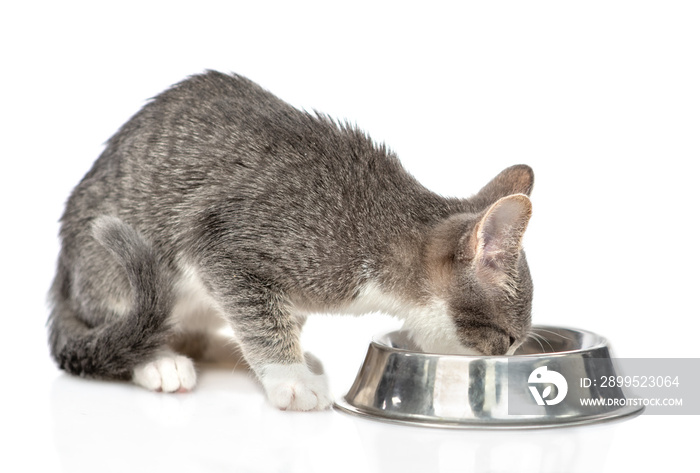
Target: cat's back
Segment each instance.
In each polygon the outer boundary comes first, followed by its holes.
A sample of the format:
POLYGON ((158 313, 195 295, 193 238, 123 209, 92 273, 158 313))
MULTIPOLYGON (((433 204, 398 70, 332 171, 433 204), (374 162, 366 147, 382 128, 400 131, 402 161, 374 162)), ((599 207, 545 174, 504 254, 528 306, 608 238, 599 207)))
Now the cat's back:
POLYGON ((68 205, 93 203, 115 196, 134 199, 155 197, 153 189, 169 190, 182 194, 204 184, 212 188, 220 184, 230 185, 235 181, 245 181, 248 174, 288 165, 290 159, 309 154, 307 147, 322 140, 313 138, 334 133, 334 126, 293 107, 245 77, 209 71, 187 78, 154 97, 110 138, 104 151, 74 191, 68 205))
POLYGON ((147 154, 156 159, 189 152, 210 151, 207 146, 229 147, 242 139, 265 131, 273 125, 289 127, 304 119, 306 114, 292 107, 255 83, 240 75, 209 71, 203 74, 193 75, 156 96, 135 115, 109 140, 108 148, 121 148, 137 143, 142 146, 129 150, 136 155, 147 154))
MULTIPOLYGON (((333 163, 344 167, 355 164, 363 165, 362 159, 386 154, 383 147, 376 147, 366 135, 353 127, 340 124, 324 116, 297 109, 250 80, 240 75, 209 71, 202 74, 192 76, 168 89, 154 98, 123 126, 109 141, 105 154, 119 161, 132 160, 135 167, 157 165, 159 172, 166 168, 176 169, 180 167, 220 167, 257 168, 259 164, 278 166, 299 165, 298 160, 324 160, 342 155, 352 156, 354 160, 343 160, 333 163)), ((391 166, 396 166, 399 162, 390 155, 391 166)))
POLYGON ((113 183, 126 191, 130 189, 140 191, 143 184, 183 191, 194 185, 206 184, 211 188, 249 182, 252 175, 256 176, 257 190, 280 184, 280 180, 329 189, 353 185, 368 174, 374 178, 397 179, 405 185, 414 183, 394 155, 353 126, 339 123, 325 116, 300 110, 285 102, 245 77, 211 71, 187 78, 155 97, 134 116, 109 140, 107 148, 96 164, 96 168, 110 168, 122 181, 113 183))
POLYGON ((390 224, 400 216, 415 212, 419 220, 432 219, 434 213, 443 213, 444 202, 425 189, 404 170, 397 157, 353 126, 340 124, 326 117, 296 109, 253 82, 241 76, 210 71, 184 80, 154 98, 111 138, 105 151, 76 190, 66 210, 76 208, 82 217, 116 213, 137 227, 156 226, 169 227, 171 222, 203 213, 203 208, 226 208, 227 214, 250 227, 273 219, 282 232, 301 222, 317 231, 323 221, 329 229, 338 229, 338 222, 351 222, 355 235, 361 216, 375 228, 382 222, 390 224), (429 206, 430 218, 421 216, 429 206), (223 203, 237 201, 235 206, 223 203))
MULTIPOLYGON (((211 70, 204 73, 193 75, 171 87, 155 97, 145 109, 154 112, 164 112, 171 111, 195 115, 208 112, 218 113, 225 111, 229 113, 250 112, 274 113, 293 110, 293 108, 259 85, 243 76, 236 74, 226 74, 211 70)), ((246 118, 243 114, 238 118, 246 118)))
MULTIPOLYGON (((65 224, 78 223, 102 214, 136 214, 135 204, 141 203, 152 206, 173 204, 205 185, 216 188, 217 181, 230 182, 233 177, 255 167, 255 163, 243 164, 243 157, 255 161, 260 156, 261 131, 280 121, 272 117, 281 116, 292 117, 301 113, 251 81, 241 76, 210 71, 186 78, 150 100, 108 140, 106 148, 71 194, 62 219, 65 224)), ((297 116, 287 120, 288 124, 300 120, 297 116)), ((267 136, 275 136, 275 131, 268 131, 267 136)))

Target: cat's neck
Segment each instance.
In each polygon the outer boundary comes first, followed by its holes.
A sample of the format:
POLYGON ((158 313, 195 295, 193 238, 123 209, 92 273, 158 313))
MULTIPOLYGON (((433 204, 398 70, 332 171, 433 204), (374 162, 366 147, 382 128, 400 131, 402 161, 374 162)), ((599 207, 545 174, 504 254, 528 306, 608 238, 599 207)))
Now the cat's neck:
POLYGON ((444 281, 448 276, 446 272, 454 252, 454 247, 465 227, 469 218, 473 215, 473 207, 469 200, 447 199, 435 195, 427 212, 417 212, 409 216, 402 216, 403 229, 394 233, 392 238, 388 239, 377 260, 374 280, 382 291, 410 300, 415 303, 422 304, 435 295, 437 289, 444 286, 444 281))

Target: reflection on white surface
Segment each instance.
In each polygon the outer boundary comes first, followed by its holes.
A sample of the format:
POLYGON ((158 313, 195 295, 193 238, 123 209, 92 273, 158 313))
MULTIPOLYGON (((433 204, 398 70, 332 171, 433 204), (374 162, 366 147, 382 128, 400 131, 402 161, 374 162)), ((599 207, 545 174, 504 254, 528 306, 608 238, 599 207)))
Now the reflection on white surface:
POLYGON ((201 381, 195 392, 187 394, 171 394, 153 393, 128 384, 88 381, 61 374, 52 385, 51 401, 54 441, 65 471, 95 472, 98 465, 101 471, 228 471, 235 466, 238 471, 272 472, 281 471, 318 471, 313 468, 315 446, 326 444, 335 413, 282 413, 265 404, 262 391, 248 373, 217 369, 208 369, 201 373, 201 381))
POLYGON ((393 471, 450 472, 454 471, 527 472, 590 471, 596 469, 612 443, 617 423, 594 426, 536 431, 459 431, 400 426, 356 418, 334 411, 315 413, 281 412, 266 404, 262 391, 248 372, 212 367, 200 371, 200 386, 191 394, 171 394, 153 393, 129 384, 85 380, 62 374, 55 379, 51 391, 51 410, 54 446, 59 455, 63 471, 77 472, 114 471, 170 471, 320 472, 337 471, 382 472, 393 471))
POLYGON ((446 430, 387 425, 357 419, 357 434, 362 438, 363 448, 377 471, 391 471, 396 468, 397 460, 406 468, 402 471, 436 471, 440 472, 467 471, 510 472, 516 471, 535 472, 561 472, 596 471, 600 469, 600 459, 605 456, 613 438, 615 424, 559 429, 504 431, 466 430, 446 430))

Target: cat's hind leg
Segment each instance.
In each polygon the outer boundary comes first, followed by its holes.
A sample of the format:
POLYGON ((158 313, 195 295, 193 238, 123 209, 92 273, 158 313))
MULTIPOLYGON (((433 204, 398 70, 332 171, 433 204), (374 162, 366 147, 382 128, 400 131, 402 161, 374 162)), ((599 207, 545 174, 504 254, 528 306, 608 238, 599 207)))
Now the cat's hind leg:
POLYGON ((132 381, 136 384, 153 391, 160 391, 168 393, 175 392, 186 392, 190 391, 195 387, 197 379, 196 371, 192 360, 186 356, 180 355, 168 349, 163 349, 150 361, 138 365, 134 368, 133 373, 132 381))
POLYGON ((220 362, 226 347, 220 346, 225 343, 224 338, 220 333, 226 322, 222 312, 201 279, 195 266, 180 262, 174 284, 174 302, 169 319, 170 337, 167 346, 163 346, 152 358, 135 366, 131 380, 136 384, 154 391, 171 392, 185 392, 190 391, 196 386, 197 376, 193 360, 220 362))
MULTIPOLYGON (((49 321, 51 352, 61 369, 80 376, 107 379, 130 379, 134 371, 145 362, 157 359, 167 343, 171 331, 168 321, 172 307, 171 277, 152 244, 134 228, 116 217, 102 216, 92 220, 90 231, 86 232, 82 224, 69 246, 66 242, 59 259, 59 265, 51 296, 53 308, 49 321)), ((180 366, 185 375, 184 386, 190 385, 189 371, 182 360, 177 359, 174 367, 180 366)), ((165 388, 171 389, 171 376, 166 376, 165 388)))

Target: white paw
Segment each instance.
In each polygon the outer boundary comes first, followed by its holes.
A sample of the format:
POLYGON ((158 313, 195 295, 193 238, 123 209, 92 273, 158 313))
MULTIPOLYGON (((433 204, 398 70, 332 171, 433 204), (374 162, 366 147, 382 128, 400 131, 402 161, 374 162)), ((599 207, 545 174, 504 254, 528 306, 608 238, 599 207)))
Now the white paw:
POLYGON ((273 364, 267 365, 262 369, 260 378, 268 398, 273 405, 284 410, 296 410, 300 411, 321 410, 328 408, 332 402, 332 398, 329 392, 328 384, 325 376, 312 373, 305 364, 273 364))
POLYGON ((176 392, 189 391, 193 389, 196 383, 196 373, 193 363, 189 358, 171 353, 164 354, 149 362, 137 366, 133 372, 133 382, 150 390, 166 392, 176 392))

